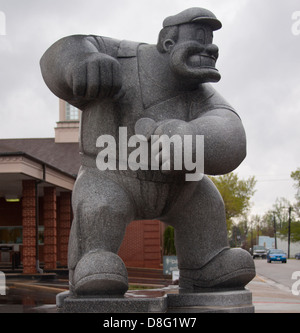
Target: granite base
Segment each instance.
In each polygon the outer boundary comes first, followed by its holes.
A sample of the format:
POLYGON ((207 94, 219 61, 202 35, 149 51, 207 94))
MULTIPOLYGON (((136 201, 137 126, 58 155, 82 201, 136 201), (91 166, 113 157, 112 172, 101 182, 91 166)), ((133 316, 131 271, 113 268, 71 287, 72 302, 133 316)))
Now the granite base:
POLYGON ((128 291, 124 296, 116 297, 118 296, 108 297, 74 297, 68 291, 57 295, 57 311, 63 313, 254 313, 254 307, 252 303, 252 294, 248 289, 240 290, 201 292, 195 293, 187 290, 183 290, 177 287, 171 286, 170 287, 152 290, 128 291))

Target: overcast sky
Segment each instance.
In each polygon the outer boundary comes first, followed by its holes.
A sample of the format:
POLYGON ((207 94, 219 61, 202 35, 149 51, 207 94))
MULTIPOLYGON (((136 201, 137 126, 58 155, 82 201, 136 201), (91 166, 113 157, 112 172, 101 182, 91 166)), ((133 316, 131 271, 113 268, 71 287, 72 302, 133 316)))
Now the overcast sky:
MULTIPOLYGON (((294 12, 300 11, 300 0, 108 0, 0 0, 0 9, 6 18, 5 35, 0 35, 0 138, 24 138, 53 137, 55 124, 58 119, 58 100, 46 87, 40 74, 39 59, 48 47, 62 37, 74 34, 93 34, 148 43, 156 43, 163 19, 190 7, 203 7, 213 11, 223 24, 223 28, 215 33, 214 43, 220 47, 220 55, 217 65, 223 79, 214 86, 236 109, 242 119, 246 130, 248 142, 248 154, 246 159, 236 171, 242 179, 254 175, 258 181, 252 207, 252 214, 261 214, 271 208, 277 197, 287 197, 292 203, 296 192, 290 179, 290 173, 300 167, 299 135, 300 119, 300 35, 293 34, 292 29, 293 23, 295 32, 300 25, 291 19, 294 12)), ((3 25, 3 15, 0 15, 0 34, 4 34, 3 25)))

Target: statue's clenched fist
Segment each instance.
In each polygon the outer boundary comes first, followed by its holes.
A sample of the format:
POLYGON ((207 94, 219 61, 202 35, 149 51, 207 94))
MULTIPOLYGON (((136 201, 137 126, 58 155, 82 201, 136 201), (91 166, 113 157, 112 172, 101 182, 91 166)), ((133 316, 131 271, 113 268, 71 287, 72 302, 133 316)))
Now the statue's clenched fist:
POLYGON ((88 55, 85 54, 79 62, 77 58, 76 61, 70 63, 66 70, 66 80, 75 97, 84 97, 89 100, 95 99, 101 97, 113 97, 120 91, 122 84, 122 79, 120 65, 118 61, 111 56, 100 53, 92 53, 88 55))

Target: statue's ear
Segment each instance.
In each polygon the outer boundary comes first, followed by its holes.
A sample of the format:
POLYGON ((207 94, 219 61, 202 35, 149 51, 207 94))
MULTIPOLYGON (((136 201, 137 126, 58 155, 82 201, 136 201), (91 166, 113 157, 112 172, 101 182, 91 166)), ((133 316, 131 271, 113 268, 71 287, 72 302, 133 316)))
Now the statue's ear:
POLYGON ((165 52, 170 53, 175 44, 175 42, 171 39, 166 39, 163 43, 163 48, 165 52))

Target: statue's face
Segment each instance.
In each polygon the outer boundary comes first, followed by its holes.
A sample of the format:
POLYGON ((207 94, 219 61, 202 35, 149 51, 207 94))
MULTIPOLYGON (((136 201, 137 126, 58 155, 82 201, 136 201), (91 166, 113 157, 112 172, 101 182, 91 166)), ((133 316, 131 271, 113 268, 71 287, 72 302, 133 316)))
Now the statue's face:
POLYGON ((179 35, 176 44, 171 45, 171 41, 169 42, 170 66, 174 73, 182 79, 195 81, 199 83, 212 82, 218 82, 221 77, 218 71, 215 67, 216 61, 218 57, 218 47, 212 43, 213 39, 213 30, 207 25, 196 23, 191 23, 189 24, 184 24, 179 26, 179 35))

